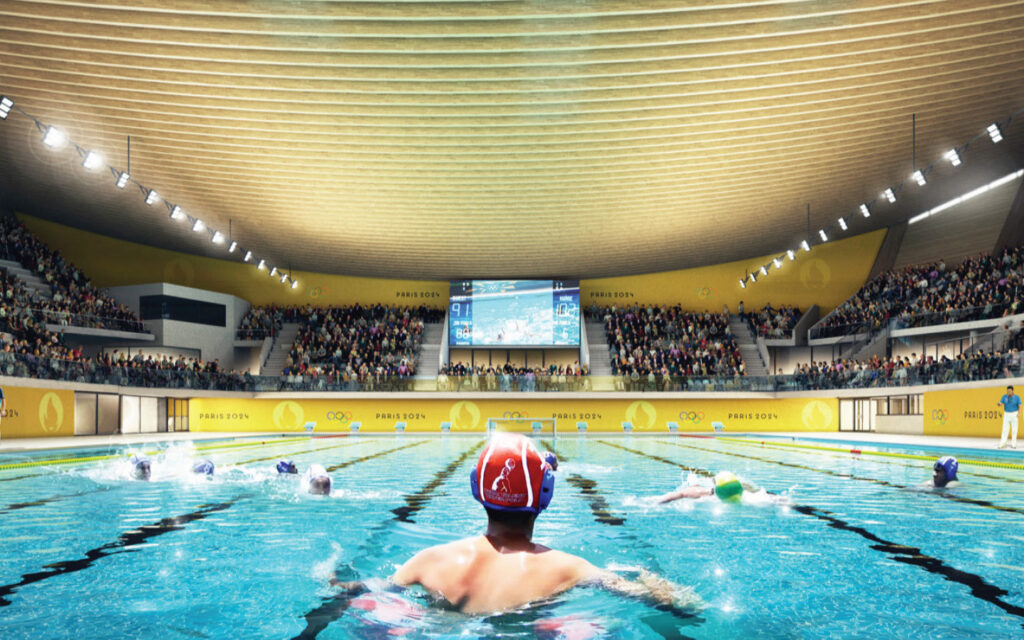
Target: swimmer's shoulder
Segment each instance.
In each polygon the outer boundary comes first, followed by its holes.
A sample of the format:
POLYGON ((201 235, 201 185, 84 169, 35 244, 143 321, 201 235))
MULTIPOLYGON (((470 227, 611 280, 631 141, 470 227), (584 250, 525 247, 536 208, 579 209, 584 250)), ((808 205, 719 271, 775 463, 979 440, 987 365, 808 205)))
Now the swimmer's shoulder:
POLYGON ((441 567, 450 566, 452 562, 457 562, 459 557, 472 554, 478 544, 480 537, 463 539, 426 548, 418 552, 398 569, 392 578, 393 582, 403 586, 424 581, 425 576, 441 567))

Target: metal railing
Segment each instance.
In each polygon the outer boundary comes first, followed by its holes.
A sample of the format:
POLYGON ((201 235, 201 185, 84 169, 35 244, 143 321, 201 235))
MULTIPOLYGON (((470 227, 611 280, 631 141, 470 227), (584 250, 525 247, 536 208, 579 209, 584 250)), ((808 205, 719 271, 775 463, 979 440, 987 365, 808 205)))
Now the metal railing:
POLYGON ((149 333, 141 320, 122 318, 92 314, 74 313, 51 309, 31 307, 19 307, 7 317, 28 317, 39 323, 51 324, 63 327, 90 328, 124 331, 136 333, 149 333))
POLYGON ((95 384, 155 388, 266 392, 272 391, 315 392, 379 391, 500 392, 570 392, 574 391, 655 393, 677 391, 758 391, 762 392, 887 387, 941 384, 1022 376, 1024 355, 1019 353, 948 360, 920 365, 868 367, 774 376, 665 376, 656 374, 621 376, 504 375, 500 376, 382 376, 371 374, 256 376, 245 373, 196 371, 192 369, 165 369, 130 363, 108 365, 89 360, 71 361, 0 351, 0 375, 95 384))

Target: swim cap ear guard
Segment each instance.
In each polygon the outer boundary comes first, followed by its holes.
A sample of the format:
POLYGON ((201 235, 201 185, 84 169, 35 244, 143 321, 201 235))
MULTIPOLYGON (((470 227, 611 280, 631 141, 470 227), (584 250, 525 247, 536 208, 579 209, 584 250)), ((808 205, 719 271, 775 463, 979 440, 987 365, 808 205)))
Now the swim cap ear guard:
POLYGON ((290 474, 298 474, 297 468, 293 461, 289 460, 279 460, 276 466, 277 473, 290 474))
POLYGON ((555 453, 549 451, 542 454, 542 459, 550 466, 552 470, 557 471, 558 467, 558 459, 555 453))
POLYGON ((715 488, 715 494, 720 500, 730 502, 736 502, 740 501, 743 491, 742 485, 736 476, 732 473, 727 471, 718 473, 714 478, 715 488))
POLYGON ((946 483, 957 480, 958 462, 956 458, 951 456, 944 456, 936 461, 933 466, 933 469, 937 471, 942 470, 944 474, 946 483))
POLYGON ((470 484, 473 497, 487 508, 503 511, 540 513, 548 507, 553 496, 555 477, 550 464, 544 461, 532 443, 523 436, 512 434, 498 434, 489 442, 470 475, 470 484), (481 480, 486 488, 481 493, 481 480), (522 468, 524 459, 526 468, 522 468))

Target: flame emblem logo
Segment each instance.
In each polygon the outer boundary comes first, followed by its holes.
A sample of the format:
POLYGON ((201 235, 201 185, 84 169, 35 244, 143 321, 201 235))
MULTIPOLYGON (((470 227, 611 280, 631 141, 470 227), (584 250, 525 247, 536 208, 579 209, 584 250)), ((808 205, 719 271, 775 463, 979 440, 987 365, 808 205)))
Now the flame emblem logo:
POLYGON ((44 432, 51 433, 59 431, 63 425, 64 417, 64 409, 63 404, 57 394, 53 392, 48 392, 42 397, 39 407, 39 415, 40 427, 44 432))
POLYGON ((170 283, 188 286, 193 286, 195 283, 195 271, 193 265, 178 257, 167 262, 164 268, 164 281, 170 283))
POLYGON ((281 430, 295 430, 302 426, 304 422, 304 412, 300 404, 294 401, 282 401, 276 405, 273 411, 273 422, 276 429, 281 430))
POLYGON ((807 403, 803 409, 802 414, 802 421, 805 427, 812 429, 827 429, 832 423, 834 418, 832 409, 826 402, 819 400, 812 400, 807 403))
POLYGON ((474 402, 468 401, 459 401, 454 404, 450 410, 449 417, 453 430, 470 430, 479 426, 480 420, 480 410, 474 402))
POLYGON ((657 411, 651 403, 646 401, 636 401, 628 406, 625 413, 624 420, 632 423, 635 429, 650 429, 654 427, 657 419, 657 411))
POLYGON ((805 262, 801 267, 800 272, 800 279, 802 284, 805 288, 814 290, 823 289, 828 286, 831 280, 831 270, 829 266, 825 261, 818 258, 814 258, 805 262))

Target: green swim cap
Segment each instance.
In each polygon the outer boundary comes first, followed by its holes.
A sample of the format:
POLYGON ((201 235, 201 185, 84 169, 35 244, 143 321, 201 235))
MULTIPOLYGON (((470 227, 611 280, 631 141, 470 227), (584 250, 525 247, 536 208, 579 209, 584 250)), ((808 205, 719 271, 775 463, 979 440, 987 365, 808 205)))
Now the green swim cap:
POLYGON ((730 502, 736 502, 740 501, 743 491, 742 485, 738 479, 733 473, 725 471, 718 474, 714 477, 715 487, 715 494, 720 500, 730 502))

